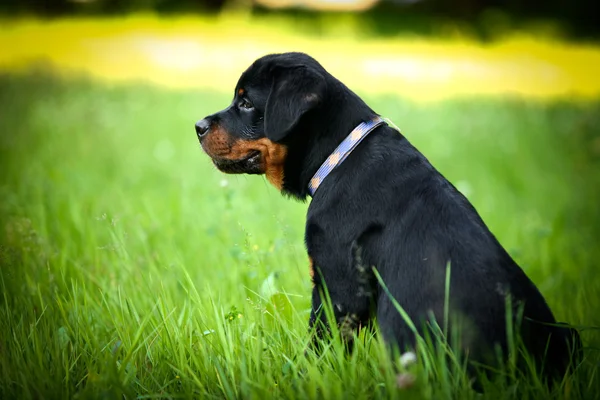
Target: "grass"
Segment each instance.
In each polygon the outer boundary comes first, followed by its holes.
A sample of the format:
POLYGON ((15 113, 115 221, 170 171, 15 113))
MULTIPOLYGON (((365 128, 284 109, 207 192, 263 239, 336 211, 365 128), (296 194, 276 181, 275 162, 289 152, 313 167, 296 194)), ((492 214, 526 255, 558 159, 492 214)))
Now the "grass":
POLYGON ((398 390, 393 366, 378 337, 363 337, 353 355, 344 358, 340 343, 334 342, 321 358, 305 353, 310 293, 307 257, 302 246, 305 205, 284 199, 262 177, 226 176, 215 170, 197 144, 192 124, 199 118, 228 104, 230 94, 202 91, 176 91, 138 84, 109 86, 78 78, 66 80, 44 72, 0 76, 0 398, 325 398, 524 398, 597 398, 599 394, 599 333, 600 279, 598 275, 600 212, 597 202, 600 186, 600 103, 545 103, 505 98, 462 99, 426 104, 360 92, 375 110, 392 119, 421 151, 471 199, 488 225, 543 292, 559 320, 582 326, 587 358, 574 377, 549 392, 532 377, 490 383, 482 397, 469 390, 460 371, 444 368, 443 357, 433 356, 413 368, 418 380, 413 389, 398 390))

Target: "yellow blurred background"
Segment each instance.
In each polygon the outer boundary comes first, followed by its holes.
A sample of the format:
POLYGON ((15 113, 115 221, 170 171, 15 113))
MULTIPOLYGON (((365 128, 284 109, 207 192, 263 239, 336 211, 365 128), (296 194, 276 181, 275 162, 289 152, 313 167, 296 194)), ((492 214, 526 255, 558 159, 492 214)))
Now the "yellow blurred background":
POLYGON ((153 14, 102 17, 72 17, 53 19, 19 17, 0 20, 0 70, 15 70, 46 63, 58 66, 64 74, 85 73, 106 81, 140 80, 175 88, 198 88, 230 91, 242 71, 255 59, 269 52, 304 51, 317 58, 328 70, 355 90, 394 94, 420 101, 436 100, 463 95, 513 94, 537 98, 591 98, 600 95, 600 46, 593 44, 577 43, 516 30, 493 42, 484 42, 450 29, 445 36, 429 37, 402 35, 379 37, 362 33, 360 21, 332 23, 330 29, 317 35, 310 32, 310 28, 271 18, 253 16, 246 12, 223 12, 215 15, 175 16, 166 17, 153 14))

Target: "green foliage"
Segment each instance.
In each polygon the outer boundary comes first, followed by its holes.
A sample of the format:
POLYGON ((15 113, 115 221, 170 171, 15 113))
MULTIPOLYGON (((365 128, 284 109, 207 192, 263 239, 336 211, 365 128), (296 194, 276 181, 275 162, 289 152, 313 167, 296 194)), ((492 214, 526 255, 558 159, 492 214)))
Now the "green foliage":
POLYGON ((108 87, 78 79, 65 81, 42 74, 0 76, 0 398, 177 398, 493 398, 594 398, 599 394, 598 369, 600 336, 593 326, 599 326, 600 286, 597 269, 600 210, 597 206, 600 177, 600 104, 538 103, 516 99, 468 99, 421 105, 394 98, 374 98, 361 93, 377 111, 392 119, 433 164, 470 198, 494 233, 535 281, 560 320, 591 328, 583 330, 587 359, 574 376, 548 392, 534 377, 503 375, 503 380, 486 384, 486 395, 478 396, 469 387, 460 362, 451 357, 444 347, 421 353, 421 361, 409 369, 418 378, 411 389, 397 389, 398 372, 404 368, 390 358, 378 337, 361 332, 354 353, 345 357, 342 343, 334 340, 319 357, 307 350, 309 336, 307 330, 311 286, 308 276, 308 261, 303 248, 304 205, 283 198, 260 176, 227 176, 216 171, 198 146, 193 127, 196 120, 228 104, 229 93, 174 92, 141 85, 108 87))

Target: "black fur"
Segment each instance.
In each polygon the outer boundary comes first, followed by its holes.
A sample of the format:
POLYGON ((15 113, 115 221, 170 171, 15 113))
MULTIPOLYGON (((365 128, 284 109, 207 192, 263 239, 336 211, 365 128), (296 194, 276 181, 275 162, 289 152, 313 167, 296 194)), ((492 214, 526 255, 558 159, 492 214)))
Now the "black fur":
MULTIPOLYGON (((570 349, 579 343, 578 333, 573 329, 553 327, 554 316, 537 288, 495 238, 468 200, 430 164, 426 158, 399 132, 385 125, 375 129, 322 183, 309 206, 306 224, 306 247, 315 267, 310 326, 322 321, 320 292, 326 283, 338 324, 365 325, 375 317, 386 341, 405 349, 415 345, 415 337, 375 279, 371 266, 376 268, 391 293, 419 329, 433 316, 441 327, 444 323, 445 288, 447 265, 450 264, 450 313, 455 318, 450 322, 462 326, 460 349, 469 353, 470 359, 489 363, 493 361, 495 344, 507 353, 506 325, 507 297, 511 301, 515 324, 520 325, 524 343, 548 376, 559 377, 565 373, 570 359, 570 349)), ((301 200, 306 199, 309 180, 337 145, 361 122, 378 115, 354 93, 332 76, 315 59, 301 53, 267 55, 255 61, 239 80, 232 107, 210 117, 219 119, 233 136, 241 139, 250 120, 255 124, 249 139, 266 137, 287 147, 282 192, 301 200), (253 103, 254 117, 242 117, 234 109, 240 87, 253 103)))

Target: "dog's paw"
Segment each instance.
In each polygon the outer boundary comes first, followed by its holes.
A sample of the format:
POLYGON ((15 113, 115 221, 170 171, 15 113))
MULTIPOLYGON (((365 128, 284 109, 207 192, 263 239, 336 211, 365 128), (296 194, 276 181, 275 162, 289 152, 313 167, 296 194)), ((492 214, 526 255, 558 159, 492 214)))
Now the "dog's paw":
POLYGON ((410 351, 405 353, 400 356, 399 361, 400 365, 405 369, 413 365, 417 362, 417 358, 415 353, 410 351))
POLYGON ((401 373, 396 376, 396 384, 399 389, 406 389, 410 388, 414 386, 416 382, 416 377, 413 373, 403 372, 405 373, 401 373))

